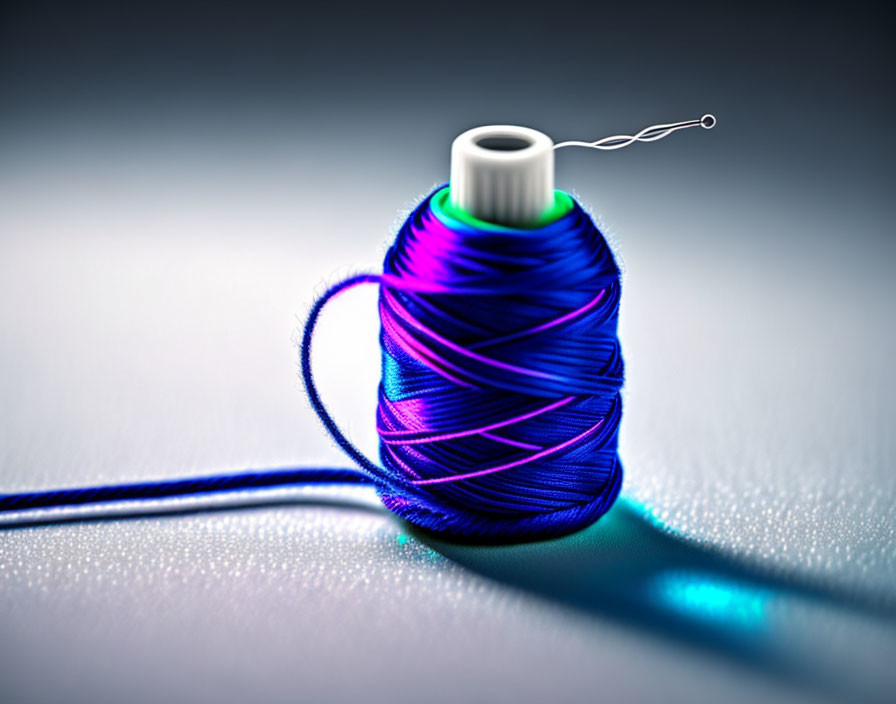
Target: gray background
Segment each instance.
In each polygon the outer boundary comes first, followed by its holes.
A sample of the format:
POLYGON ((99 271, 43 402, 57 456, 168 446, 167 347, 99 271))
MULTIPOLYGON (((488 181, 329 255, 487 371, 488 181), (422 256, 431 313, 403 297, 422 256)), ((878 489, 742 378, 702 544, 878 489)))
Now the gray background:
MULTIPOLYGON (((0 492, 169 477, 290 464, 346 465, 307 407, 297 375, 296 331, 316 292, 349 272, 376 268, 403 213, 447 174, 449 141, 468 126, 508 121, 539 128, 558 140, 601 137, 713 111, 720 125, 608 154, 571 150, 558 153, 558 186, 575 193, 604 225, 625 269, 621 330, 628 371, 620 448, 626 469, 623 500, 597 526, 562 541, 504 548, 461 548, 422 539, 382 511, 367 490, 288 490, 155 506, 160 516, 9 527, 0 534, 0 698, 6 701, 244 700, 299 701, 778 701, 883 699, 896 683, 896 457, 892 429, 896 239, 893 233, 892 22, 873 4, 596 4, 321 7, 189 3, 138 4, 12 3, 3 9, 0 76, 0 492)), ((335 302, 321 324, 313 358, 324 396, 353 438, 374 455, 373 413, 379 369, 374 291, 358 291, 335 302)))

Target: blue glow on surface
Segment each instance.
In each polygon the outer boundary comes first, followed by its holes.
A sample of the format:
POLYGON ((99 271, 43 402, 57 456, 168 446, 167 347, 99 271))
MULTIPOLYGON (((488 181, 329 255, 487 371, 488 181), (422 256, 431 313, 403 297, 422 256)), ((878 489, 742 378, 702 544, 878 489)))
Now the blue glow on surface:
POLYGON ((620 498, 620 501, 655 528, 667 534, 674 535, 680 535, 681 533, 678 529, 661 518, 653 506, 645 502, 630 496, 620 498))
POLYGON ((694 571, 676 571, 661 572, 650 584, 651 593, 663 606, 680 615, 703 624, 725 629, 733 629, 745 633, 756 633, 763 630, 767 623, 767 608, 770 595, 767 590, 707 573, 694 571))

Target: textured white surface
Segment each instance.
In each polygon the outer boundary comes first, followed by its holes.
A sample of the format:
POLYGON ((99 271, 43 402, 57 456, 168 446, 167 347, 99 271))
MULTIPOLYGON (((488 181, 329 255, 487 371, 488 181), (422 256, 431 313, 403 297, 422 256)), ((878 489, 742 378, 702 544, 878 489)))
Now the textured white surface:
MULTIPOLYGON (((556 544, 478 550, 425 545, 380 510, 365 489, 272 493, 285 504, 248 510, 47 526, 0 531, 0 697, 7 701, 344 700, 397 701, 793 701, 871 697, 895 686, 896 486, 893 422, 893 247, 878 200, 834 202, 809 192, 772 190, 733 163, 699 192, 674 160, 650 172, 633 175, 619 158, 601 172, 590 159, 569 159, 560 187, 575 184, 582 202, 599 204, 626 266, 621 333, 629 371, 621 442, 628 513, 556 544), (676 575, 720 566, 745 594, 707 611, 727 632, 752 613, 763 622, 759 648, 772 662, 698 639, 687 625, 661 626, 615 606, 633 555, 649 584, 667 594, 676 575), (666 524, 658 538, 638 510, 666 524), (757 593, 751 578, 771 580, 757 593), (815 597, 794 592, 802 583, 815 597)), ((67 157, 7 163, 0 174, 0 490, 14 490, 165 477, 287 464, 345 465, 302 398, 291 339, 320 281, 377 265, 398 207, 425 190, 434 170, 397 164, 394 178, 369 186, 362 166, 321 176, 320 163, 349 163, 355 155, 305 145, 302 160, 288 158, 289 145, 249 157, 158 146, 136 154, 94 154, 88 145, 67 157)), ((342 297, 323 319, 314 356, 322 391, 357 442, 375 452, 372 416, 378 364, 373 291, 342 297)), ((720 595, 718 586, 695 591, 698 610, 720 595)))

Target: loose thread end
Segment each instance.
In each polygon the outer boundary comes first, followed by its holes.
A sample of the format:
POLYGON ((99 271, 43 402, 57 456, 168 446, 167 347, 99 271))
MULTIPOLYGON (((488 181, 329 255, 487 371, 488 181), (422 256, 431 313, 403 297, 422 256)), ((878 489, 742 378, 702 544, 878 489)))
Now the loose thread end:
POLYGON ((575 140, 558 143, 553 146, 554 150, 567 147, 581 147, 607 151, 620 149, 628 146, 636 142, 653 142, 664 138, 676 131, 696 126, 700 126, 706 129, 711 129, 718 123, 713 114, 704 114, 701 118, 688 120, 675 123, 653 125, 645 128, 633 135, 616 135, 589 142, 575 140))

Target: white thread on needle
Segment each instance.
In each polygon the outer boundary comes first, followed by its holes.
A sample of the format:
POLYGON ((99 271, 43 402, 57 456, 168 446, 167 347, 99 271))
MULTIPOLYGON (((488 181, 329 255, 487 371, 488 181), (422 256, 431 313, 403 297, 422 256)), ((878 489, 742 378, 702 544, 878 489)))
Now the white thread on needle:
POLYGON ((634 135, 620 135, 603 138, 594 142, 576 141, 566 141, 554 145, 553 150, 565 147, 582 147, 608 151, 622 148, 637 142, 652 142, 663 138, 676 131, 701 125, 704 129, 712 129, 716 123, 715 117, 710 114, 705 114, 700 118, 674 123, 649 126, 634 135))

